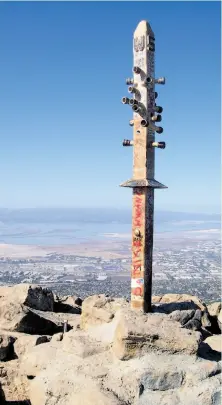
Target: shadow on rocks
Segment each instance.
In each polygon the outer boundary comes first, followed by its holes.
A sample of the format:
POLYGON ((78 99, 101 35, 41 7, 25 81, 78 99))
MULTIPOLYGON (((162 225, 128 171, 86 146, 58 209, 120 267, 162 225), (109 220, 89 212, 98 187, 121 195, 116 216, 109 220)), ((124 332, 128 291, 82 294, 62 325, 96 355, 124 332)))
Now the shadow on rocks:
POLYGON ((5 395, 0 385, 0 404, 3 405, 31 405, 31 402, 29 400, 15 401, 6 401, 5 395))
POLYGON ((52 312, 48 313, 47 314, 37 310, 31 309, 29 308, 26 315, 23 318, 19 324, 16 330, 19 332, 21 332, 33 335, 52 335, 63 331, 63 327, 61 323, 62 322, 57 322, 56 318, 54 317, 52 312))
POLYGON ((1 387, 1 384, 0 387, 0 404, 5 404, 5 396, 3 391, 1 387))
MULTIPOLYGON (((28 400, 26 401, 5 401, 5 405, 32 405, 30 401, 28 400)), ((4 405, 4 402, 3 403, 4 405)))
POLYGON ((211 323, 211 327, 207 329, 210 331, 208 332, 211 332, 213 334, 221 334, 221 331, 218 325, 218 321, 216 316, 213 316, 209 315, 209 318, 211 323))
MULTIPOLYGON (((0 360, 2 363, 17 359, 18 359, 18 357, 16 353, 15 352, 14 348, 14 344, 16 340, 16 338, 12 337, 10 337, 10 341, 11 340, 9 345, 8 346, 7 354, 5 358, 0 360)), ((0 400, 1 398, 1 393, 0 395, 0 400)), ((1 405, 1 401, 0 404, 1 405)))
POLYGON ((202 358, 206 360, 217 361, 217 362, 221 360, 221 353, 218 352, 212 349, 208 344, 203 341, 203 342, 200 343, 197 354, 198 356, 198 357, 202 358))
POLYGON ((191 310, 195 310, 199 309, 198 305, 193 302, 185 301, 184 302, 180 302, 164 303, 156 304, 152 305, 152 312, 156 313, 160 313, 169 314, 175 311, 180 310, 178 311, 191 310))
POLYGON ((77 315, 81 314, 81 308, 76 306, 76 307, 70 305, 65 303, 59 302, 55 302, 54 305, 54 312, 59 313, 60 313, 79 314, 77 315))

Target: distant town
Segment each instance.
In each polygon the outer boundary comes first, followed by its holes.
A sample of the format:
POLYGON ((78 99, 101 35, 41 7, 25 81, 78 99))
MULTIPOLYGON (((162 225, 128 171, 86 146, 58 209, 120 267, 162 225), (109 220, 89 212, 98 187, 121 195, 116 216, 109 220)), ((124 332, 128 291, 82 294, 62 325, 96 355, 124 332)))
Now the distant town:
MULTIPOLYGON (((61 295, 77 295, 83 298, 89 295, 103 293, 114 296, 130 298, 130 273, 131 255, 129 245, 124 242, 121 249, 121 257, 115 258, 105 258, 98 255, 87 256, 75 254, 47 253, 43 256, 23 257, 12 257, 0 256, 0 285, 23 283, 32 283, 50 287, 57 293, 61 295)), ((206 302, 221 300, 221 282, 220 241, 212 239, 203 240, 199 239, 186 240, 185 242, 159 239, 154 247, 153 262, 153 295, 168 293, 187 293, 197 295, 206 302)))

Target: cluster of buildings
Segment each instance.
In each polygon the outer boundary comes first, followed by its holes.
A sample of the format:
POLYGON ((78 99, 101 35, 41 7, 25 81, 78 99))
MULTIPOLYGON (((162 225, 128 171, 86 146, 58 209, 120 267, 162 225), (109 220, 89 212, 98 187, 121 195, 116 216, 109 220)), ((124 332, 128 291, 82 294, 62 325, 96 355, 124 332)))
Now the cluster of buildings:
MULTIPOLYGON (((32 283, 50 286, 56 292, 63 295, 75 294, 84 297, 95 294, 102 293, 130 298, 130 274, 131 256, 129 250, 124 258, 112 259, 105 259, 95 256, 89 257, 74 255, 50 254, 43 257, 17 259, 0 257, 0 284, 32 283)), ((220 300, 221 282, 220 241, 214 240, 208 240, 184 245, 160 246, 154 247, 153 262, 153 294, 176 293, 188 293, 197 295, 205 301, 220 300)))

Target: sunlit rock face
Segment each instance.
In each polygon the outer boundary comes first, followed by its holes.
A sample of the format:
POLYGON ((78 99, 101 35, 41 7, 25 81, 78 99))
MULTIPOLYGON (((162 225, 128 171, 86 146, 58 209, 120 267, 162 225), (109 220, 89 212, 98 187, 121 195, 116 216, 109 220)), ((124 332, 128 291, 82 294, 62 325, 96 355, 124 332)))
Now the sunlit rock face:
POLYGON ((3 287, 0 296, 0 394, 1 404, 17 401, 24 405, 71 405, 75 404, 84 405, 158 405, 162 403, 172 405, 220 405, 221 363, 221 335, 212 333, 212 317, 218 317, 221 309, 216 303, 209 308, 195 296, 174 294, 168 294, 164 296, 153 297, 152 313, 146 314, 139 310, 131 310, 128 300, 100 295, 91 296, 83 301, 77 297, 56 297, 50 289, 45 291, 37 286, 24 286, 3 287))

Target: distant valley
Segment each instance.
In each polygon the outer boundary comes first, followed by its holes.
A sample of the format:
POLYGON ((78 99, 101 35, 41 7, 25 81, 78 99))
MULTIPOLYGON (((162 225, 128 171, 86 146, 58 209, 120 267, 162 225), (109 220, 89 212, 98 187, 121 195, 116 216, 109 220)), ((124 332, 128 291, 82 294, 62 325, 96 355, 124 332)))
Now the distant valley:
MULTIPOLYGON (((130 293, 131 233, 131 216, 130 211, 113 210, 56 210, 23 209, 25 210, 0 210, 0 284, 12 284, 24 282, 46 285, 63 294, 75 294, 85 296, 103 292, 111 295, 129 297, 130 293)), ((220 219, 219 215, 160 212, 156 211, 155 220, 154 249, 153 260, 153 294, 160 294, 168 292, 188 293, 197 295, 207 301, 219 300, 221 290, 220 219)))

